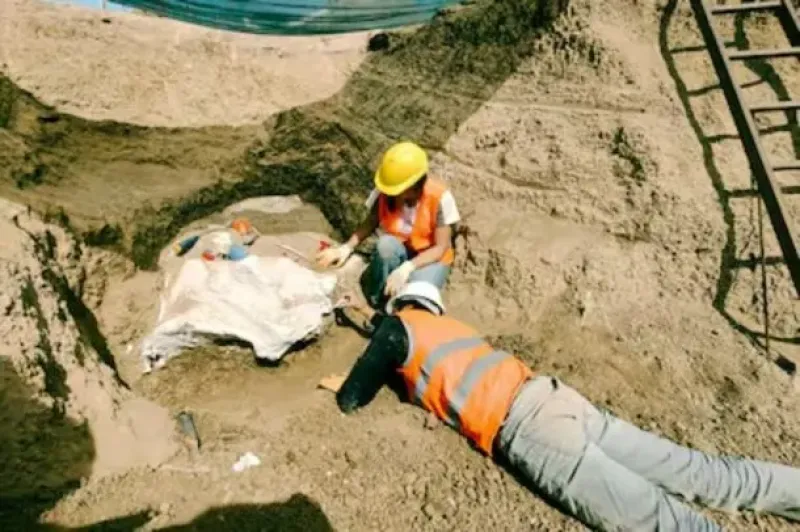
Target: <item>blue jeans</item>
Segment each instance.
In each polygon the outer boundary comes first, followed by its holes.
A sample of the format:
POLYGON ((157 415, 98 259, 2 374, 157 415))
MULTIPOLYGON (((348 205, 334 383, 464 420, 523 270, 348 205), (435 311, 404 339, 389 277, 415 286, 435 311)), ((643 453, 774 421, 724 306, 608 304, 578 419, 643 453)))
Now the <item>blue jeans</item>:
POLYGON ((539 376, 523 386, 515 399, 497 439, 498 449, 535 489, 563 510, 593 528, 602 530, 719 531, 719 525, 681 502, 676 496, 711 507, 731 510, 750 509, 776 514, 796 521, 800 520, 800 469, 779 464, 728 456, 714 456, 684 447, 644 431, 595 407, 575 390, 550 377, 539 376))
MULTIPOLYGON (((381 308, 385 303, 387 298, 383 295, 386 283, 390 274, 404 262, 414 257, 409 255, 408 251, 402 242, 394 236, 382 235, 379 239, 370 263, 362 279, 362 289, 369 304, 374 308, 381 308)), ((418 269, 411 273, 409 281, 424 281, 432 283, 441 290, 444 286, 451 270, 449 266, 439 263, 434 263, 418 269)))

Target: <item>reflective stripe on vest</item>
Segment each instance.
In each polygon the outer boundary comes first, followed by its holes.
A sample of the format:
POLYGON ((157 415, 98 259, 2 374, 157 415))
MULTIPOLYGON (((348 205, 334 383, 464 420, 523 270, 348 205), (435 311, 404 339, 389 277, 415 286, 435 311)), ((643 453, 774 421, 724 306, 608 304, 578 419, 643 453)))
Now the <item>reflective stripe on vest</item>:
POLYGON ((487 454, 492 455, 492 444, 520 387, 532 374, 529 368, 511 354, 494 349, 467 326, 449 317, 439 317, 420 310, 404 310, 397 314, 405 325, 409 338, 409 353, 400 372, 404 379, 411 399, 469 438, 487 454))
POLYGON ((415 395, 418 399, 424 396, 427 390, 429 381, 435 367, 446 357, 458 351, 471 348, 477 347, 484 343, 482 338, 477 337, 471 338, 462 338, 442 345, 433 350, 427 357, 422 364, 420 377, 417 381, 415 389, 415 395))
POLYGON ((505 359, 514 356, 502 351, 493 351, 489 354, 481 357, 474 360, 462 377, 450 400, 450 405, 449 417, 453 420, 458 420, 459 426, 457 427, 460 431, 460 419, 467 399, 482 376, 486 374, 488 370, 495 366, 505 359))
MULTIPOLYGON (((379 225, 385 233, 393 236, 403 242, 409 250, 417 254, 435 245, 435 236, 437 217, 441 199, 447 188, 443 183, 429 177, 426 182, 418 202, 416 215, 410 235, 405 233, 400 229, 404 224, 402 218, 403 213, 400 205, 393 210, 389 209, 386 195, 380 194, 378 200, 378 207, 379 225)), ((448 266, 452 264, 454 259, 454 251, 451 246, 439 261, 448 266)))

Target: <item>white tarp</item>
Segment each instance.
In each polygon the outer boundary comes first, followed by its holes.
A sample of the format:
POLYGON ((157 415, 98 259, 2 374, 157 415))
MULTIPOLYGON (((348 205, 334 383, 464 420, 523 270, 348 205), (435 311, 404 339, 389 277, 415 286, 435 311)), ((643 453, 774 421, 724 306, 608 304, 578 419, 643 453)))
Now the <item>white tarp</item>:
POLYGON ((174 277, 165 281, 166 289, 161 299, 159 313, 154 331, 142 340, 141 354, 146 372, 161 366, 183 349, 209 343, 216 338, 235 338, 251 343, 258 358, 277 361, 297 342, 315 337, 321 332, 323 316, 332 312, 332 295, 338 280, 334 274, 319 274, 284 257, 261 257, 252 255, 240 261, 187 259, 174 277))

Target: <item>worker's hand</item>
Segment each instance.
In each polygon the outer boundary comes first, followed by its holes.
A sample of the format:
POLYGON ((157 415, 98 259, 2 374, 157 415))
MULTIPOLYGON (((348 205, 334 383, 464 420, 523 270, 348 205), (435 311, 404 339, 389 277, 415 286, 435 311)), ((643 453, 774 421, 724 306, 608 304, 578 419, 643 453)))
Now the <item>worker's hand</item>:
POLYGON ((332 266, 337 267, 342 265, 349 258, 353 251, 348 245, 344 244, 337 247, 331 247, 324 249, 317 254, 316 259, 316 264, 324 269, 332 266))
POLYGON ((318 387, 335 393, 339 391, 344 382, 346 377, 343 375, 338 375, 334 374, 326 377, 320 380, 318 384, 318 387))
POLYGON ((417 267, 410 261, 407 261, 402 264, 389 275, 384 292, 390 297, 393 297, 408 281, 411 274, 417 267))

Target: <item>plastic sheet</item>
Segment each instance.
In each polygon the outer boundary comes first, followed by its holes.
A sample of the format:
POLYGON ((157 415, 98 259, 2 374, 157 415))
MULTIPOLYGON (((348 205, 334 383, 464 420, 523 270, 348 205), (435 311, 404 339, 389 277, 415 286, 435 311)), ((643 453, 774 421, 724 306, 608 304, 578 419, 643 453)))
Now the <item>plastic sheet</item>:
POLYGON ((330 298, 337 283, 336 275, 330 274, 318 274, 286 258, 250 256, 237 262, 221 260, 207 262, 200 259, 188 259, 174 278, 167 277, 154 330, 141 341, 141 354, 144 372, 149 372, 162 366, 171 358, 190 348, 208 344, 218 339, 237 339, 252 344, 256 358, 277 362, 295 343, 316 337, 322 331, 323 317, 334 309, 330 298))
POLYGON ((166 17, 216 28, 249 33, 276 34, 326 34, 395 27, 427 22, 443 7, 460 3, 460 1, 446 0, 291 0, 116 0, 117 3, 166 17))

